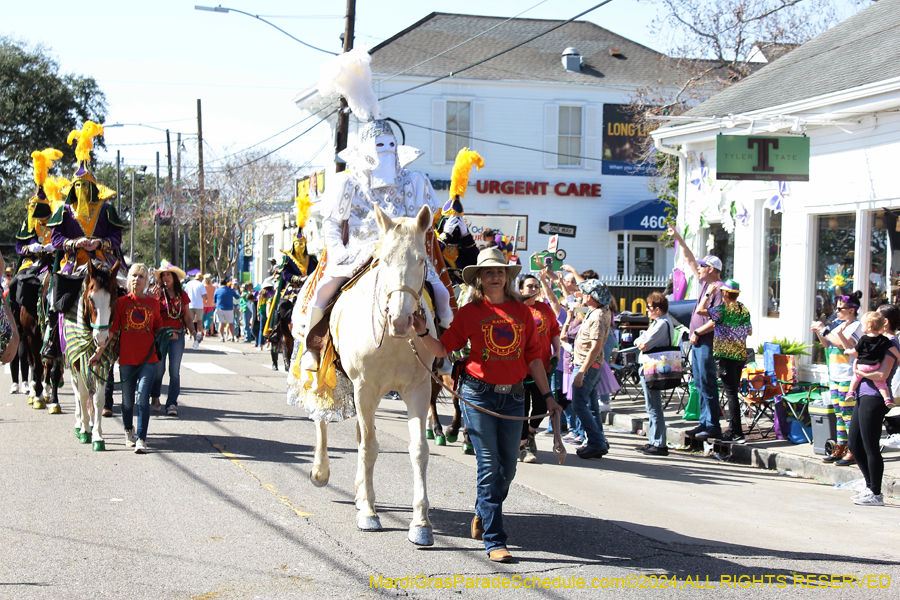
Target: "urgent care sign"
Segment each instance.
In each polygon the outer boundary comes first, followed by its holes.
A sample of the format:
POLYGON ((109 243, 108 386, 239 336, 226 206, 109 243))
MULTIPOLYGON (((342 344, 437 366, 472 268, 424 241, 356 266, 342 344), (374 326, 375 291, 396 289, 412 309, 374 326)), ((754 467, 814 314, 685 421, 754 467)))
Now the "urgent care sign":
POLYGON ((588 197, 597 198, 601 197, 601 183, 575 183, 561 182, 553 184, 549 182, 533 181, 522 181, 476 180, 476 191, 481 194, 497 194, 526 196, 530 195, 541 196, 552 194, 565 197, 588 197))

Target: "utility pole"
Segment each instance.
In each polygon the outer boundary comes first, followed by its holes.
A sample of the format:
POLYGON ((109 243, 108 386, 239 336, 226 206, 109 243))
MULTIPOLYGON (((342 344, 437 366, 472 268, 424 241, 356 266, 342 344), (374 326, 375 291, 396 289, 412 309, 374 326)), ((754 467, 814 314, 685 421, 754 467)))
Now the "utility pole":
POLYGON ((130 232, 130 256, 132 265, 136 262, 135 247, 135 233, 136 223, 135 200, 135 182, 136 174, 134 169, 132 170, 131 193, 131 212, 130 219, 131 223, 130 232))
MULTIPOLYGON (((347 144, 349 129, 349 118, 348 105, 345 98, 341 96, 337 119, 335 145, 335 150, 336 154, 347 148, 347 144)), ((353 49, 355 18, 355 0, 347 0, 347 10, 343 40, 343 48, 345 53, 353 49)), ((336 168, 336 172, 342 172, 345 168, 345 164, 338 159, 335 163, 336 168)))
POLYGON ((160 265, 159 239, 160 235, 159 231, 160 225, 160 218, 159 214, 160 204, 160 186, 159 182, 160 176, 160 156, 157 150, 156 155, 156 198, 154 216, 154 220, 155 234, 154 238, 155 246, 155 261, 154 265, 160 265))
POLYGON ((198 136, 199 172, 199 200, 199 248, 200 268, 201 272, 205 272, 205 251, 204 244, 205 240, 204 235, 205 231, 204 226, 204 194, 205 196, 204 181, 203 150, 202 125, 201 100, 197 98, 197 114, 198 136))
POLYGON ((170 130, 166 129, 167 151, 168 179, 167 189, 167 197, 169 201, 170 213, 170 238, 172 257, 172 264, 179 265, 178 230, 175 217, 176 207, 176 203, 174 199, 172 159, 170 130))
MULTIPOLYGON (((177 138, 176 161, 176 179, 179 183, 179 201, 183 201, 181 181, 181 149, 182 145, 181 134, 179 131, 177 138)), ((188 228, 186 227, 184 232, 183 249, 183 266, 185 271, 187 271, 188 263, 188 228)))
POLYGON ((117 207, 117 211, 121 219, 121 154, 119 150, 117 150, 117 170, 116 187, 117 207))

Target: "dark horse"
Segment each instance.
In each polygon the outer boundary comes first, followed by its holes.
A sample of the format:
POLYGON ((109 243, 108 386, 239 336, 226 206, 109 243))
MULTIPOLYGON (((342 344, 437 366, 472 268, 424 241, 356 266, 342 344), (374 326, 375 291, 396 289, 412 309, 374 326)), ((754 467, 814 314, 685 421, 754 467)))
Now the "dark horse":
MULTIPOLYGON (((13 313, 19 330, 21 343, 25 350, 25 356, 32 371, 33 384, 28 402, 36 409, 40 410, 48 406, 51 414, 59 414, 58 389, 62 380, 62 362, 58 348, 51 358, 42 356, 43 335, 50 323, 56 324, 55 314, 50 313, 47 298, 47 287, 50 277, 48 268, 42 275, 41 271, 52 264, 52 258, 43 258, 40 263, 23 270, 17 274, 15 280, 13 313)), ((58 342, 58 336, 51 336, 48 343, 58 342)))

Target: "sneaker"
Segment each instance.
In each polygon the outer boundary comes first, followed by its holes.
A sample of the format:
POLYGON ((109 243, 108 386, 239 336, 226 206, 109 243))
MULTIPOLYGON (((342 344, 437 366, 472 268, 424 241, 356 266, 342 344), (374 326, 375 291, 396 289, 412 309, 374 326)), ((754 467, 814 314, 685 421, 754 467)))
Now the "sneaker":
POLYGON ((703 426, 698 426, 690 430, 686 431, 685 430, 685 435, 688 436, 695 436, 699 433, 705 430, 703 426))
POLYGON ((550 429, 548 427, 548 429, 537 434, 537 435, 545 437, 552 437, 554 436, 554 432, 550 429))
POLYGON ((12 394, 18 394, 19 392, 19 387, 17 383, 13 383, 11 386, 9 393, 12 394))
POLYGON ((648 443, 649 444, 644 444, 644 445, 637 448, 634 449, 639 452, 643 452, 649 448, 653 447, 652 445, 648 443))
POLYGON ((177 417, 178 415, 177 406, 175 405, 171 405, 167 406, 166 411, 167 416, 172 416, 177 417))
POLYGON ((709 430, 705 429, 700 431, 694 435, 695 439, 710 439, 708 438, 716 439, 720 439, 722 434, 720 430, 709 430))
POLYGON ((608 449, 600 449, 580 448, 576 451, 576 455, 580 458, 585 459, 597 458, 601 458, 608 453, 608 449))
POLYGON ((125 429, 126 441, 126 447, 135 447, 135 438, 133 429, 125 429))
POLYGON ((741 444, 745 443, 746 439, 743 433, 734 434, 732 430, 726 430, 722 435, 720 439, 723 441, 737 444, 741 444))
POLYGON ((520 447, 518 458, 518 462, 524 462, 527 452, 526 448, 522 446, 523 447, 520 447))
POLYGON ((158 413, 161 409, 161 404, 159 398, 160 397, 152 397, 151 400, 150 405, 153 411, 158 413))
POLYGON ((220 337, 220 342, 224 343, 226 341, 224 336, 220 337))
POLYGON ((583 437, 581 436, 576 436, 569 439, 565 440, 567 444, 568 443, 574 445, 578 445, 580 446, 585 441, 583 437))
POLYGON ((663 446, 658 447, 656 446, 648 445, 647 449, 642 449, 642 453, 649 456, 668 456, 669 452, 667 447, 663 446))
POLYGON ((867 488, 849 498, 853 501, 874 495, 873 494, 870 489, 867 488))
POLYGON ((520 452, 521 461, 525 463, 533 464, 538 462, 535 452, 534 454, 527 446, 524 450, 524 457, 521 451, 520 452))
POLYGON ((872 494, 864 497, 853 500, 854 504, 866 506, 884 506, 883 495, 876 495, 872 494))
POLYGON ((137 439, 136 442, 134 452, 137 454, 145 454, 148 450, 145 440, 141 439, 137 439))

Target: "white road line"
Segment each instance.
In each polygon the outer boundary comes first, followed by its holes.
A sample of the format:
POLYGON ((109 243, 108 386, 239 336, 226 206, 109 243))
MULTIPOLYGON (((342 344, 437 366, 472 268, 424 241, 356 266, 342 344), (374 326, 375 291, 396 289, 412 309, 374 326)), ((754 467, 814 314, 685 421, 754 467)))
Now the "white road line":
POLYGON ((243 353, 242 350, 227 346, 216 344, 201 343, 200 348, 201 349, 211 350, 229 353, 243 353))
POLYGON ((183 362, 182 366, 200 374, 236 374, 236 373, 222 367, 209 362, 193 363, 183 362))

